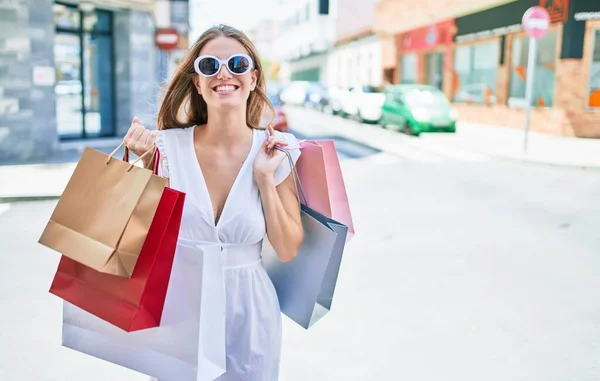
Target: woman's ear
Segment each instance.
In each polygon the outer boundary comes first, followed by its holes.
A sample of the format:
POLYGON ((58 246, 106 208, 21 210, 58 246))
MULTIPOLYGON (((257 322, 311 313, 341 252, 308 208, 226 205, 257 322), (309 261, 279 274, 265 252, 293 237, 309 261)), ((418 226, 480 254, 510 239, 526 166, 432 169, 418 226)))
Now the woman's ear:
POLYGON ((193 76, 193 82, 195 86, 198 93, 199 94, 201 94, 201 89, 200 85, 199 76, 195 75, 197 76, 193 76))
POLYGON ((257 70, 253 70, 252 73, 252 77, 251 75, 252 80, 250 90, 253 91, 255 90, 257 84, 258 76, 258 72, 257 70))

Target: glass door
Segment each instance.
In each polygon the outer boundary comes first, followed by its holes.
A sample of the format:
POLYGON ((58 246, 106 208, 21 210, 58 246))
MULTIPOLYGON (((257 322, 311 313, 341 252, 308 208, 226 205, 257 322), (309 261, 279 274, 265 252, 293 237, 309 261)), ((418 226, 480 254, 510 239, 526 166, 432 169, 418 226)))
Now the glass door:
POLYGON ((73 6, 58 3, 53 6, 56 28, 54 52, 57 77, 56 89, 57 125, 59 136, 63 139, 71 139, 114 136, 114 92, 112 26, 112 13, 103 11, 96 11, 92 13, 83 13, 73 6))
POLYGON ((55 64, 57 76, 57 80, 55 88, 58 133, 62 137, 81 137, 83 130, 83 117, 82 108, 83 102, 82 67, 80 41, 79 36, 67 33, 57 33, 55 36, 54 48, 55 64))

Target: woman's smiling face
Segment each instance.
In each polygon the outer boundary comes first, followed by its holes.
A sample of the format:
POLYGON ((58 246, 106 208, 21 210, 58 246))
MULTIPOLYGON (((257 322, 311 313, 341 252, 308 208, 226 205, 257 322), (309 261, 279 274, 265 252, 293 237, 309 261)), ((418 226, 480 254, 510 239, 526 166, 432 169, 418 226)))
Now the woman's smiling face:
MULTIPOLYGON (((216 75, 208 77, 198 74, 194 77, 194 83, 199 93, 201 94, 209 109, 213 108, 218 109, 228 109, 245 106, 251 91, 255 88, 257 80, 257 75, 256 70, 252 69, 248 73, 241 75, 233 75, 228 69, 224 63, 216 75)), ((236 54, 250 55, 244 45, 235 39, 226 37, 218 37, 206 43, 200 52, 200 56, 208 55, 213 56, 221 60, 225 60, 236 54)))

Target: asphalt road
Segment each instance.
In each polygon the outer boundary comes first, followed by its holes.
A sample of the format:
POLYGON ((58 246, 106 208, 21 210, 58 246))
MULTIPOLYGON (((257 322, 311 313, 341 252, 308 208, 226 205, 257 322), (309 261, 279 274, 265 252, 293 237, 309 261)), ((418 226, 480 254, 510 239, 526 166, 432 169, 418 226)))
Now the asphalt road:
MULTIPOLYGON (((331 312, 307 332, 285 319, 281 381, 364 381, 368 380, 455 381, 600 381, 600 204, 600 177, 598 172, 524 165, 419 151, 400 134, 394 143, 406 149, 406 156, 391 156, 338 140, 357 234, 347 247, 331 312)), ((139 381, 148 377, 60 347, 61 302, 47 292, 59 256, 36 243, 53 207, 53 201, 0 206, 0 338, 0 381, 139 381)), ((325 131, 330 118, 297 110, 289 114, 291 125, 299 128, 308 123, 325 131)), ((340 119, 334 123, 354 123, 340 119)))

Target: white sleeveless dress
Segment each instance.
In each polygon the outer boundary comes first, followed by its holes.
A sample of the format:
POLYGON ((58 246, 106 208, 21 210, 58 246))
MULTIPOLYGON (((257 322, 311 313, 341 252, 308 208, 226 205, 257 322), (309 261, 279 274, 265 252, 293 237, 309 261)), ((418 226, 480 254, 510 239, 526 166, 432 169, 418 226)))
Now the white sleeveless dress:
MULTIPOLYGON (((220 262, 206 261, 214 272, 223 272, 216 279, 222 279, 222 284, 205 285, 212 296, 213 305, 209 307, 203 304, 203 308, 224 308, 225 331, 226 373, 219 377, 218 381, 278 381, 281 346, 281 315, 274 287, 261 263, 262 243, 266 233, 266 226, 259 191, 254 180, 252 168, 254 159, 267 136, 263 130, 254 130, 252 147, 233 184, 217 224, 215 225, 212 204, 194 148, 194 127, 182 129, 173 129, 158 131, 157 144, 163 156, 159 174, 170 179, 170 187, 186 193, 185 203, 178 245, 199 250, 212 259, 219 258, 220 262)), ((275 185, 280 184, 291 173, 288 161, 284 160, 274 175, 275 185)), ((281 134, 290 145, 297 141, 292 134, 281 134)), ((292 157, 296 161, 301 153, 298 149, 291 149, 292 157)), ((173 271, 181 268, 180 258, 176 255, 173 271)), ((211 348, 203 348, 206 352, 211 353, 211 348)), ((214 322, 215 329, 222 322, 214 322)), ((215 343, 215 348, 219 348, 219 343, 215 343)))

